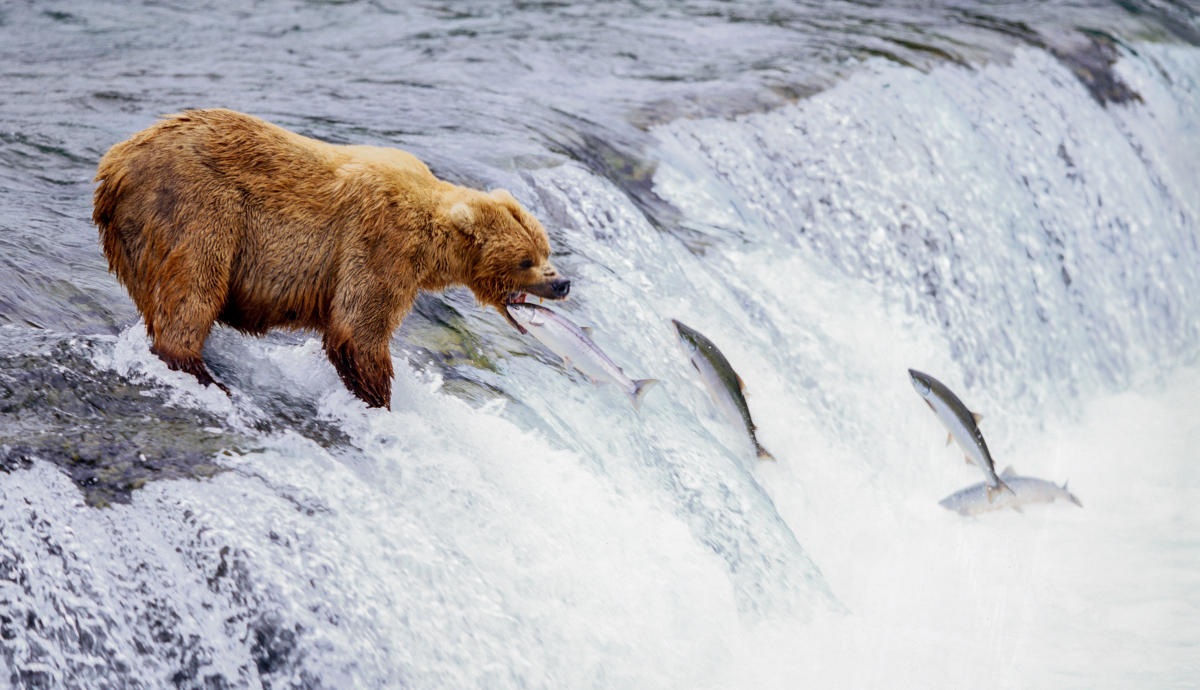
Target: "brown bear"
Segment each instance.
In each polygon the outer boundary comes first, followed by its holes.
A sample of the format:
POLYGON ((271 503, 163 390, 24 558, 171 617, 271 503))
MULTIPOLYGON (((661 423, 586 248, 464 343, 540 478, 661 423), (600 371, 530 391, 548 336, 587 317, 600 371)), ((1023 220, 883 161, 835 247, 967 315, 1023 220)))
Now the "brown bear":
POLYGON ((346 386, 369 405, 389 407, 392 375, 389 337, 410 309, 419 290, 439 291, 450 285, 467 285, 481 303, 494 307, 519 329, 505 305, 528 294, 553 299, 565 299, 571 284, 550 265, 548 236, 541 224, 506 191, 479 192, 440 180, 414 155, 392 148, 334 145, 307 138, 251 116, 224 109, 206 109, 172 115, 111 148, 99 162, 93 214, 108 263, 143 316, 154 351, 170 368, 190 372, 203 384, 215 383, 202 361, 203 344, 215 321, 258 336, 275 327, 313 329, 323 334, 324 349, 346 386))

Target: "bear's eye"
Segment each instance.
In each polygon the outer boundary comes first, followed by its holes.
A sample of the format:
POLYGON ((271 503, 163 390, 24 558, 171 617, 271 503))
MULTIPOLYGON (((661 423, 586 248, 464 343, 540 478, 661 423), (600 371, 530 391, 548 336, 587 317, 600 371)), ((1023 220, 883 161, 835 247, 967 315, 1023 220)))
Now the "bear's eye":
POLYGON ((533 261, 530 259, 526 259, 521 262, 519 266, 521 270, 527 270, 533 267, 533 261))

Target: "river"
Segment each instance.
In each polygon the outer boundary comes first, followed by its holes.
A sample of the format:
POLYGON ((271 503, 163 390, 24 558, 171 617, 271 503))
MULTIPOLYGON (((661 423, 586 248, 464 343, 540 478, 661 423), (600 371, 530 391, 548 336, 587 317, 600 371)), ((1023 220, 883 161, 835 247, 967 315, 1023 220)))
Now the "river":
POLYGON ((609 2, 79 2, 0 5, 0 675, 18 688, 836 688, 1188 687, 1200 676, 1200 51, 1200 14, 1182 2, 609 2), (637 412, 615 386, 597 387, 458 288, 423 296, 391 340, 396 372, 391 411, 367 409, 344 389, 313 333, 276 333, 258 339, 215 328, 204 355, 232 397, 167 368, 151 354, 135 306, 107 268, 90 215, 96 163, 108 148, 168 112, 217 106, 246 111, 322 141, 402 147, 456 184, 509 190, 548 227, 557 267, 573 281, 572 299, 554 307, 583 325, 630 376, 660 378, 637 412), (1068 485, 1081 500, 963 518, 937 501, 979 479, 909 384, 907 368, 933 373, 983 416, 981 428, 1000 467, 1068 485), (674 318, 714 340, 743 378, 760 440, 777 460, 757 461, 742 431, 721 418, 675 339, 674 318))

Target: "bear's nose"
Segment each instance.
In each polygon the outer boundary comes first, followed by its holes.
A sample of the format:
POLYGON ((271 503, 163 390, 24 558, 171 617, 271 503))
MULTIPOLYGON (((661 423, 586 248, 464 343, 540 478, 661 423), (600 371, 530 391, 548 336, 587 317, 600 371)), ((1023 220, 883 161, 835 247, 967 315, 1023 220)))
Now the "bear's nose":
POLYGON ((550 283, 550 287, 556 298, 560 299, 564 298, 568 295, 570 288, 570 280, 562 278, 558 278, 550 283))

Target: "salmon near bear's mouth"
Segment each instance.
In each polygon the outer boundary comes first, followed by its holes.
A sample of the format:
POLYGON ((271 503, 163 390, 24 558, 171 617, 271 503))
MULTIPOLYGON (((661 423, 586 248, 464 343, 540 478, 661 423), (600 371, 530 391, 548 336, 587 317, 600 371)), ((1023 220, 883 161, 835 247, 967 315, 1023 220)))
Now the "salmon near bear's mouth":
POLYGON ((507 305, 518 303, 522 303, 526 300, 527 294, 523 292, 511 292, 502 312, 507 321, 523 335, 527 334, 527 330, 516 321, 509 310, 507 305))
POLYGON ((558 301, 565 300, 569 292, 570 281, 559 279, 557 280, 526 286, 525 291, 514 291, 509 293, 505 306, 502 312, 508 322, 522 334, 527 334, 527 330, 517 322, 509 311, 506 305, 525 302, 529 294, 542 298, 558 301))

